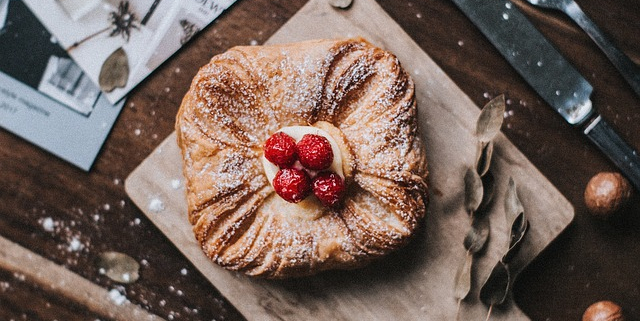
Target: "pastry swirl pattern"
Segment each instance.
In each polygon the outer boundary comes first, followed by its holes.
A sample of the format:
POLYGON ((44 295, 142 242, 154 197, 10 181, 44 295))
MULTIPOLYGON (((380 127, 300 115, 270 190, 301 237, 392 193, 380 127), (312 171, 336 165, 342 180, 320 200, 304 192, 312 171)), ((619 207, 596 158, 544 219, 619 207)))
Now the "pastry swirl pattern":
POLYGON ((405 245, 419 226, 426 210, 427 198, 427 165, 424 146, 418 134, 414 84, 393 54, 376 47, 361 38, 332 40, 317 40, 285 45, 235 47, 215 57, 198 72, 182 102, 176 121, 178 144, 182 151, 189 220, 196 238, 206 255, 224 268, 266 278, 284 278, 310 275, 328 269, 342 269, 359 267, 405 245), (285 203, 275 192, 266 177, 261 163, 262 145, 267 138, 282 127, 313 124, 319 121, 327 122, 339 129, 350 155, 347 194, 342 205, 334 209, 285 203))

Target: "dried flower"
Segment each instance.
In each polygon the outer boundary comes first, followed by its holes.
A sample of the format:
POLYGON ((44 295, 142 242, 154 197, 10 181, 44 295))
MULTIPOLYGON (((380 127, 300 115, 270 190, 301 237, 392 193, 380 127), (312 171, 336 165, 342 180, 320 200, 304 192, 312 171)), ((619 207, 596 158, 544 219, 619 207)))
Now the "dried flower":
POLYGON ((117 35, 121 35, 127 42, 129 41, 132 29, 139 29, 138 18, 136 14, 130 10, 129 1, 121 1, 118 6, 117 11, 112 11, 109 15, 109 19, 113 28, 109 36, 113 37, 117 35))
POLYGON ((462 243, 467 251, 463 263, 459 268, 455 276, 454 295, 458 302, 457 319, 459 318, 461 302, 467 297, 471 289, 473 256, 483 250, 490 235, 490 223, 487 217, 487 213, 495 191, 495 180, 490 171, 491 158, 493 151, 493 139, 498 133, 502 124, 505 105, 505 97, 501 95, 487 103, 483 108, 477 121, 475 135, 478 141, 478 146, 475 166, 467 169, 464 178, 464 191, 465 195, 464 206, 470 217, 471 225, 462 243))

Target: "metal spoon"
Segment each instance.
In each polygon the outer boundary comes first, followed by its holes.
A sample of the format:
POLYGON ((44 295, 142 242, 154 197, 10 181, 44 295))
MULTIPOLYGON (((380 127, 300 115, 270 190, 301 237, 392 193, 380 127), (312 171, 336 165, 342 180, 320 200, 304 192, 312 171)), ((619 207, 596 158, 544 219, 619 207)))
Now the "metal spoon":
POLYGON ((582 10, 574 0, 526 0, 531 4, 536 6, 560 10, 566 14, 588 34, 601 49, 630 85, 636 94, 640 97, 640 68, 632 61, 620 50, 615 46, 586 14, 582 10))

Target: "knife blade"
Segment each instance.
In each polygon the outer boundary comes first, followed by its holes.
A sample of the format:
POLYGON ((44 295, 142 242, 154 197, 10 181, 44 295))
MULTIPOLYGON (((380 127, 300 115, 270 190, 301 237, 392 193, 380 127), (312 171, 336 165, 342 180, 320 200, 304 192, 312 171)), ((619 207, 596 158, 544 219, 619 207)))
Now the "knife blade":
POLYGON ((480 30, 534 90, 570 124, 578 128, 612 161, 629 180, 636 189, 640 191, 640 155, 616 133, 594 109, 590 97, 594 88, 557 50, 533 25, 510 0, 452 0, 458 7, 480 30))

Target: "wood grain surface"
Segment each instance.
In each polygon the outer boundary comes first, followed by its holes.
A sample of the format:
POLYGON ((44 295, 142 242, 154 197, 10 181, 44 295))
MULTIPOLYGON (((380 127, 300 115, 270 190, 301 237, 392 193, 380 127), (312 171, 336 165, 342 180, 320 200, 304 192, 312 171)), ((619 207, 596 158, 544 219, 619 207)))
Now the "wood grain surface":
MULTIPOLYGON (((106 289, 119 287, 131 302, 165 319, 182 320, 244 320, 243 316, 197 270, 130 200, 124 191, 123 180, 172 132, 175 114, 193 76, 212 56, 233 46, 264 42, 304 5, 306 1, 239 0, 236 4, 134 90, 91 172, 83 172, 5 131, 0 131, 0 235, 106 289), (114 250, 129 254, 141 263, 141 278, 132 285, 121 286, 99 274, 95 262, 100 252, 114 250), (69 245, 74 239, 83 242, 82 250, 70 251, 69 245), (53 230, 43 229, 43 220, 49 218, 56 224, 53 230)), ((514 299, 525 314, 533 320, 579 320, 584 310, 593 302, 606 299, 618 302, 631 320, 640 320, 640 278, 637 271, 640 261, 640 205, 636 200, 627 216, 620 221, 604 222, 593 218, 585 207, 582 194, 590 177, 601 171, 615 171, 613 165, 576 130, 563 122, 526 84, 462 13, 449 0, 411 1, 378 0, 389 14, 478 107, 494 96, 504 92, 508 100, 508 112, 502 132, 574 206, 576 215, 573 222, 521 275, 515 286, 514 299)), ((560 13, 537 9, 515 0, 524 12, 594 86, 593 105, 636 149, 640 148, 640 102, 596 45, 572 22, 560 13)), ((84 306, 50 291, 12 271, 1 269, 0 274, 0 320, 104 320, 101 316, 84 306)), ((640 43, 637 36, 640 29, 640 0, 631 0, 606 3, 594 0, 577 0, 586 13, 636 62, 640 62, 640 43)))
MULTIPOLYGON (((184 181, 181 172, 181 158, 175 135, 171 135, 125 180, 125 188, 130 197, 145 214, 245 317, 254 320, 455 320, 457 311, 457 301, 454 296, 455 273, 466 254, 462 242, 469 227, 469 218, 464 209, 464 177, 466 169, 475 163, 477 139, 474 135, 479 109, 373 0, 359 0, 347 11, 333 9, 325 0, 312 0, 268 40, 266 44, 302 41, 312 39, 360 36, 396 54, 402 65, 414 78, 421 136, 426 146, 429 171, 430 201, 425 226, 409 247, 364 269, 346 272, 328 272, 317 276, 280 282, 250 279, 221 269, 204 256, 194 237, 186 217, 187 207, 183 188, 176 188, 170 183, 184 181)), ((496 152, 492 162, 492 171, 496 181, 496 197, 490 213, 491 237, 484 254, 477 257, 473 270, 473 287, 468 299, 461 305, 460 320, 477 320, 487 316, 488 308, 477 299, 480 285, 507 248, 509 231, 503 209, 505 186, 510 176, 519 184, 519 192, 531 225, 528 235, 512 266, 514 270, 521 270, 539 254, 574 218, 573 207, 503 135, 495 140, 496 152)), ((494 313, 494 320, 525 320, 529 319, 511 302, 494 313)))

